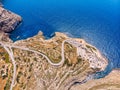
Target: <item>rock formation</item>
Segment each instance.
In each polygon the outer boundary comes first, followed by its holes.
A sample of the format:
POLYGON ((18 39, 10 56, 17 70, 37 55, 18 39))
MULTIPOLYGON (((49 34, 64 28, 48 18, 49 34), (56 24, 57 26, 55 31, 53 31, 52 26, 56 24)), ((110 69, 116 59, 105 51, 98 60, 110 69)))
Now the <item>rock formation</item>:
POLYGON ((1 32, 4 37, 3 31, 5 33, 6 33, 10 32, 15 29, 17 25, 21 22, 21 17, 18 15, 7 10, 2 7, 0 7, 0 34, 1 32))

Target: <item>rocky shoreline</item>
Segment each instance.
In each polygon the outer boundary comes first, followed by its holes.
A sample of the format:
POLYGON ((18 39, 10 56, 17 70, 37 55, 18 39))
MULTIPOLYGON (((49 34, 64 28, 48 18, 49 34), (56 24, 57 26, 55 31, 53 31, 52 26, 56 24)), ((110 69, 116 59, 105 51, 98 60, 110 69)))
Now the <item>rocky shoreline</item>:
POLYGON ((39 88, 42 88, 42 90, 68 90, 75 85, 73 84, 76 83, 82 84, 85 83, 89 80, 93 79, 93 78, 92 74, 97 73, 95 72, 104 70, 107 65, 107 61, 94 46, 90 45, 82 39, 76 38, 71 38, 66 35, 62 33, 58 32, 55 33, 55 36, 48 40, 44 39, 44 35, 40 32, 35 36, 24 40, 20 40, 13 43, 7 42, 0 42, 2 46, 7 48, 11 48, 11 53, 13 52, 14 61, 16 62, 15 66, 16 65, 18 69, 13 72, 15 72, 17 77, 13 77, 17 79, 18 80, 13 79, 16 84, 14 88, 23 90, 24 87, 21 87, 22 83, 25 85, 27 90, 31 89, 34 90, 39 90, 39 88), (25 80, 24 81, 24 82, 21 81, 25 80), (28 81, 29 78, 29 83, 28 81), (49 83, 52 82, 54 83, 49 83))
POLYGON ((8 33, 14 30, 22 20, 22 18, 18 15, 12 12, 5 9, 1 6, 0 7, 0 39, 3 40, 7 40, 9 35, 8 33))
POLYGON ((114 90, 114 89, 118 90, 120 89, 119 85, 120 79, 116 79, 118 78, 120 74, 120 70, 112 71, 109 75, 104 78, 100 79, 93 79, 92 74, 98 72, 96 71, 101 71, 105 70, 106 66, 108 65, 108 61, 100 52, 97 48, 87 43, 85 40, 77 38, 71 38, 66 35, 62 33, 58 32, 55 33, 55 36, 48 40, 45 40, 43 35, 42 32, 38 33, 39 34, 35 36, 24 40, 17 41, 13 43, 9 38, 9 37, 8 33, 14 30, 21 21, 22 19, 20 16, 7 10, 2 7, 0 7, 0 58, 0 71, 2 72, 0 75, 0 90, 6 89, 7 90, 10 88, 11 81, 15 82, 14 88, 17 90, 19 89, 24 90, 31 90, 29 89, 36 90, 40 90, 38 89, 47 90, 97 90, 103 88, 107 88, 104 90, 111 89, 107 87, 109 87, 113 88, 110 90, 114 90), (13 58, 15 61, 15 66, 17 66, 17 70, 14 70, 14 75, 15 73, 14 79, 11 78, 13 73, 12 70, 11 58, 9 57, 12 53, 14 57, 13 58), (8 53, 3 49, 7 49, 10 53, 11 52, 9 56, 8 53), (63 63, 58 63, 62 61, 63 59, 63 63))

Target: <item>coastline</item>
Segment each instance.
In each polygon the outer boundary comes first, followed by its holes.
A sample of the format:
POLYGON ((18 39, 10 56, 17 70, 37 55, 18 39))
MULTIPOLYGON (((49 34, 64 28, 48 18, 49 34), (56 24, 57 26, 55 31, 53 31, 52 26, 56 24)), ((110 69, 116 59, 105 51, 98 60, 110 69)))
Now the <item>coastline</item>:
POLYGON ((71 90, 76 90, 82 88, 84 90, 95 90, 102 89, 109 90, 107 89, 114 90, 119 90, 120 88, 119 84, 120 80, 118 77, 119 77, 120 73, 120 69, 113 69, 108 75, 104 77, 105 78, 91 80, 81 85, 76 85, 71 88, 71 90))
POLYGON ((21 23, 22 19, 20 16, 12 12, 7 10, 0 6, 0 16, 1 14, 0 19, 1 17, 0 21, 0 25, 1 23, 0 28, 0 35, 1 35, 0 39, 4 41, 4 40, 7 41, 7 40, 10 41, 9 36, 9 32, 13 31, 17 26, 21 23))
MULTIPOLYGON (((89 71, 89 73, 97 73, 95 72, 99 73, 101 71, 105 72, 104 71, 107 67, 107 65, 109 69, 109 63, 107 59, 103 54, 102 56, 102 53, 94 46, 88 43, 83 39, 77 38, 72 38, 67 36, 66 34, 58 32, 55 32, 55 36, 54 36, 51 38, 47 40, 44 37, 42 32, 40 32, 36 35, 27 39, 23 40, 15 41, 17 42, 11 42, 13 41, 9 39, 9 40, 10 41, 6 40, 1 39, 5 36, 6 37, 8 37, 8 35, 3 32, 1 33, 0 34, 4 36, 2 38, 1 37, 0 44, 7 50, 5 51, 10 50, 6 48, 8 48, 12 49, 11 48, 23 50, 30 52, 33 52, 41 55, 46 59, 47 59, 49 64, 51 65, 49 66, 63 66, 65 62, 66 56, 69 59, 67 55, 65 54, 64 53, 68 50, 63 50, 66 48, 65 45, 66 44, 72 45, 72 48, 76 50, 75 54, 76 54, 77 58, 80 55, 84 54, 82 57, 81 55, 82 59, 85 59, 89 64, 89 68, 95 69, 93 71, 89 71), (37 51, 37 48, 40 48, 43 44, 43 46, 45 45, 46 47, 50 45, 51 43, 57 45, 60 49, 61 47, 60 52, 58 48, 58 52, 62 53, 61 55, 62 59, 58 62, 57 63, 55 62, 51 62, 55 60, 50 60, 46 53, 48 52, 43 52, 38 49, 37 51), (87 57, 92 54, 92 56, 95 57, 95 62, 94 60, 92 61, 88 60, 91 59, 87 57), (98 62, 97 62, 96 55, 98 59, 101 59, 97 61, 100 61, 98 62), (60 43, 56 42, 60 40, 60 43), (90 54, 86 54, 87 51, 90 54), (80 52, 86 52, 84 53, 80 54, 82 53, 80 52), (89 55, 87 56, 83 56, 85 55, 89 55), (34 45, 35 42, 35 47, 34 45), (33 46, 32 44, 33 42, 33 46), (83 47, 80 47, 81 46, 83 47), (46 54, 43 54, 44 53, 46 54)), ((87 80, 86 82, 83 82, 86 83, 88 80, 89 82, 89 74, 87 74, 84 80, 82 81, 87 80)), ((6 31, 9 32, 12 30, 14 30, 17 25, 16 23, 15 26, 13 25, 14 26, 10 31, 6 31)), ((14 79, 12 83, 12 87, 13 86, 15 79, 15 77, 14 78, 14 79)), ((76 63, 71 63, 74 65, 78 63, 76 60, 76 63)), ((117 73, 114 69, 111 73, 113 73, 115 71, 115 73, 117 73)), ((67 75, 72 72, 70 70, 69 73, 65 74, 67 75)), ((105 77, 103 76, 102 78, 105 78, 107 76, 105 74, 105 77)), ((59 84, 57 88, 59 88, 61 84, 59 84)), ((91 78, 90 79, 90 80, 94 78, 95 79, 97 79, 93 77, 91 78)), ((19 17, 18 23, 20 19, 21 22, 21 20, 19 17)), ((17 53, 19 52, 15 52, 13 53, 17 53)), ((14 62, 14 58, 12 58, 13 60, 14 62)), ((81 86, 80 82, 79 83, 81 86)), ((15 70, 14 72, 16 72, 15 70)), ((10 55, 10 52, 9 53, 10 55)), ((17 54, 16 55, 17 57, 17 54)), ((15 73, 14 75, 15 76, 15 73)))
MULTIPOLYGON (((48 65, 52 66, 54 71, 55 67, 62 68, 63 68, 64 65, 67 65, 67 67, 71 67, 75 65, 80 64, 79 62, 85 62, 88 63, 87 70, 83 71, 83 72, 87 73, 83 78, 79 77, 80 80, 82 80, 82 82, 78 81, 71 82, 66 88, 66 89, 71 87, 72 84, 73 86, 75 82, 84 83, 85 83, 90 80, 94 78, 93 75, 95 73, 99 71, 103 71, 107 65, 107 60, 105 60, 94 46, 90 45, 82 39, 76 38, 71 38, 64 34, 59 32, 56 32, 55 36, 48 40, 45 39, 41 31, 38 35, 35 36, 24 40, 17 41, 13 43, 14 42, 0 42, 1 45, 7 50, 9 50, 6 48, 10 48, 14 49, 14 52, 15 56, 13 55, 14 57, 18 57, 19 54, 20 53, 22 53, 24 56, 24 52, 23 51, 31 52, 36 54, 41 55, 47 60, 48 65), (61 53, 61 57, 60 61, 58 56, 57 61, 58 59, 57 64, 54 58, 52 61, 51 57, 50 57, 51 55, 55 56, 52 53, 53 51, 50 52, 50 56, 47 53, 51 50, 48 51, 48 48, 52 48, 52 46, 56 46, 57 44, 57 48, 59 48, 60 49, 56 49, 58 53, 56 55, 60 52, 61 53), (75 54, 76 58, 72 61, 72 58, 75 58, 75 57, 70 58, 68 54, 65 53, 71 53, 66 51, 70 49, 65 49, 67 48, 66 45, 70 45, 75 51, 71 54, 75 54), (85 55, 91 55, 89 56, 93 58, 93 60, 94 61, 89 61, 90 58, 85 55), (80 60, 83 60, 81 61, 78 60, 77 57, 80 57, 78 56, 81 55, 80 58, 81 56, 80 60), (66 58, 70 59, 69 60, 66 64, 66 58), (96 61, 97 60, 97 56, 99 60, 100 58, 100 62, 96 61), (86 47, 86 45, 89 45, 89 47, 86 47), (69 62, 72 62, 72 63, 69 64, 69 62), (93 57, 94 57, 96 58, 94 59, 93 57), (45 51, 43 50, 46 49, 45 51), (93 55, 97 55, 95 56, 93 55), (103 63, 104 61, 104 65, 103 63), (41 48, 42 47, 44 48, 41 48), (21 51, 18 51, 19 50, 21 51), (85 53, 82 53, 83 52, 85 53)), ((70 70, 66 75, 72 73, 70 72, 75 72, 74 70, 70 70)), ((72 77, 67 80, 66 84, 71 81, 72 77)), ((64 87, 59 85, 55 88, 63 88, 64 87)), ((12 88, 13 86, 14 81, 15 83, 15 79, 12 83, 12 88)), ((24 57, 29 57, 29 53, 27 56, 25 55, 24 57)), ((10 53, 12 51, 9 51, 10 56, 12 57, 10 53)), ((15 60, 17 64, 18 61, 19 60, 15 60)), ((15 73, 19 71, 14 71, 15 73)), ((19 56, 19 57, 24 58, 21 56, 19 56)), ((80 68, 84 68, 86 67, 82 67, 80 68)), ((12 58, 13 60, 15 59, 13 58, 12 58)), ((55 49, 50 49, 53 50, 55 49)), ((61 90, 63 89, 59 89, 61 90)), ((44 62, 44 59, 43 60, 44 62)))
MULTIPOLYGON (((20 45, 24 46, 24 43, 23 45, 21 44, 25 42, 24 41, 26 42, 34 38, 36 39, 34 40, 38 40, 39 41, 40 38, 40 41, 44 42, 45 43, 49 43, 57 41, 57 39, 62 38, 66 39, 67 41, 68 39, 68 44, 70 39, 71 41, 74 40, 82 44, 83 44, 83 46, 89 45, 91 47, 89 48, 94 48, 94 50, 92 52, 96 54, 100 59, 101 57, 101 60, 103 60, 98 63, 101 64, 100 68, 102 69, 99 71, 104 71, 108 64, 108 61, 106 57, 105 59, 105 55, 104 57, 99 50, 95 47, 92 45, 88 43, 83 39, 77 38, 72 38, 67 36, 66 34, 58 32, 55 32, 55 34, 52 38, 48 39, 45 39, 43 35, 43 32, 40 31, 37 35, 34 36, 24 40, 20 40, 13 43, 16 45, 20 46, 20 45), (39 38, 39 39, 37 39, 38 36, 39 38)), ((94 68, 99 66, 97 66, 97 60, 95 64, 95 61, 92 62, 94 62, 93 64, 90 60, 89 62, 91 66, 89 66, 94 68)))

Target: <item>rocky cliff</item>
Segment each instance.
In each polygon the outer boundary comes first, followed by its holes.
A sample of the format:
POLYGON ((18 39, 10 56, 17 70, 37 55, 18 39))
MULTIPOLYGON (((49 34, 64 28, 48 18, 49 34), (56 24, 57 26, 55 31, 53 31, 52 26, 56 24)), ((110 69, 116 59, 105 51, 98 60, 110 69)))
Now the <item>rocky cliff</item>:
POLYGON ((3 42, 7 39, 4 39, 8 36, 6 33, 10 32, 15 29, 16 26, 20 23, 21 19, 21 17, 11 12, 4 9, 4 8, 0 7, 0 90, 98 90, 102 89, 107 90, 120 90, 120 79, 118 78, 120 75, 120 71, 116 70, 112 71, 109 75, 102 79, 94 79, 94 73, 104 70, 108 64, 108 62, 106 58, 100 53, 98 49, 84 41, 83 39, 75 38, 71 38, 66 35, 62 33, 57 32, 54 37, 48 40, 45 40, 43 35, 42 32, 38 33, 39 34, 35 36, 27 39, 14 42, 3 42))
POLYGON ((14 13, 12 13, 12 12, 5 9, 3 7, 0 7, 0 36, 4 36, 5 34, 4 33, 7 33, 10 32, 16 28, 17 25, 21 22, 21 17, 18 15, 14 13), (5 32, 3 33, 3 32, 5 32))
POLYGON ((6 32, 10 32, 15 29, 15 28, 21 21, 21 17, 20 16, 5 9, 1 7, 0 8, 0 31, 6 32))
MULTIPOLYGON (((54 37, 48 40, 45 40, 44 37, 41 32, 39 34, 33 37, 27 39, 14 42, 14 43, 0 41, 1 46, 0 49, 2 53, 0 55, 0 60, 1 58, 0 65, 1 65, 0 69, 2 73, 0 75, 0 79, 2 86, 0 90, 10 90, 10 88, 15 88, 12 90, 69 90, 77 83, 80 85, 92 79, 93 79, 93 74, 98 71, 104 70, 107 65, 107 61, 100 53, 95 47, 89 44, 82 39, 76 38, 71 38, 66 35, 62 33, 57 32, 54 37), (14 86, 11 82, 15 83, 14 86), (5 67, 7 68, 2 68, 5 67), (15 75, 17 76, 12 76, 15 75)), ((83 89, 78 89, 79 90, 85 90, 83 89)), ((78 90, 76 89, 74 89, 74 90, 78 90)))

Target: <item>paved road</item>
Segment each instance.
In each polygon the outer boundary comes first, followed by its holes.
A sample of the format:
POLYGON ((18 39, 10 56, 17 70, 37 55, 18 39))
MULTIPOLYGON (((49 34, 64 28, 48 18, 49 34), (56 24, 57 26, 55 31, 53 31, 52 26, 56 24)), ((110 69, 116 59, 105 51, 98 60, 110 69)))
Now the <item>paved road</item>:
POLYGON ((18 46, 12 45, 4 44, 0 42, 0 44, 1 44, 6 47, 15 48, 27 51, 33 52, 41 55, 46 58, 46 59, 51 65, 58 66, 64 63, 65 59, 64 52, 64 46, 65 42, 69 41, 68 40, 64 40, 62 43, 61 50, 61 56, 62 58, 59 63, 54 63, 44 54, 34 50, 28 49, 30 48, 25 48, 18 46))
POLYGON ((1 44, 3 47, 8 53, 12 61, 13 67, 13 77, 12 82, 10 88, 10 90, 12 90, 12 88, 13 88, 16 77, 16 65, 14 57, 13 52, 11 48, 4 46, 6 45, 1 44))
MULTIPOLYGON (((10 88, 10 90, 12 90, 12 88, 13 88, 16 76, 16 65, 14 57, 13 52, 11 48, 15 48, 27 51, 33 52, 37 54, 39 54, 46 58, 46 59, 51 65, 58 66, 63 64, 65 60, 64 51, 64 46, 65 42, 68 42, 68 44, 70 40, 71 42, 71 39, 67 39, 69 40, 65 40, 62 42, 61 51, 61 56, 62 58, 60 62, 58 63, 54 63, 44 54, 34 50, 28 49, 30 48, 25 48, 18 46, 5 44, 1 42, 0 43, 1 47, 2 45, 3 47, 8 53, 12 61, 13 67, 14 67, 13 70, 14 71, 13 76, 12 82, 10 88)), ((71 44, 72 43, 70 43, 70 44, 71 44)))

